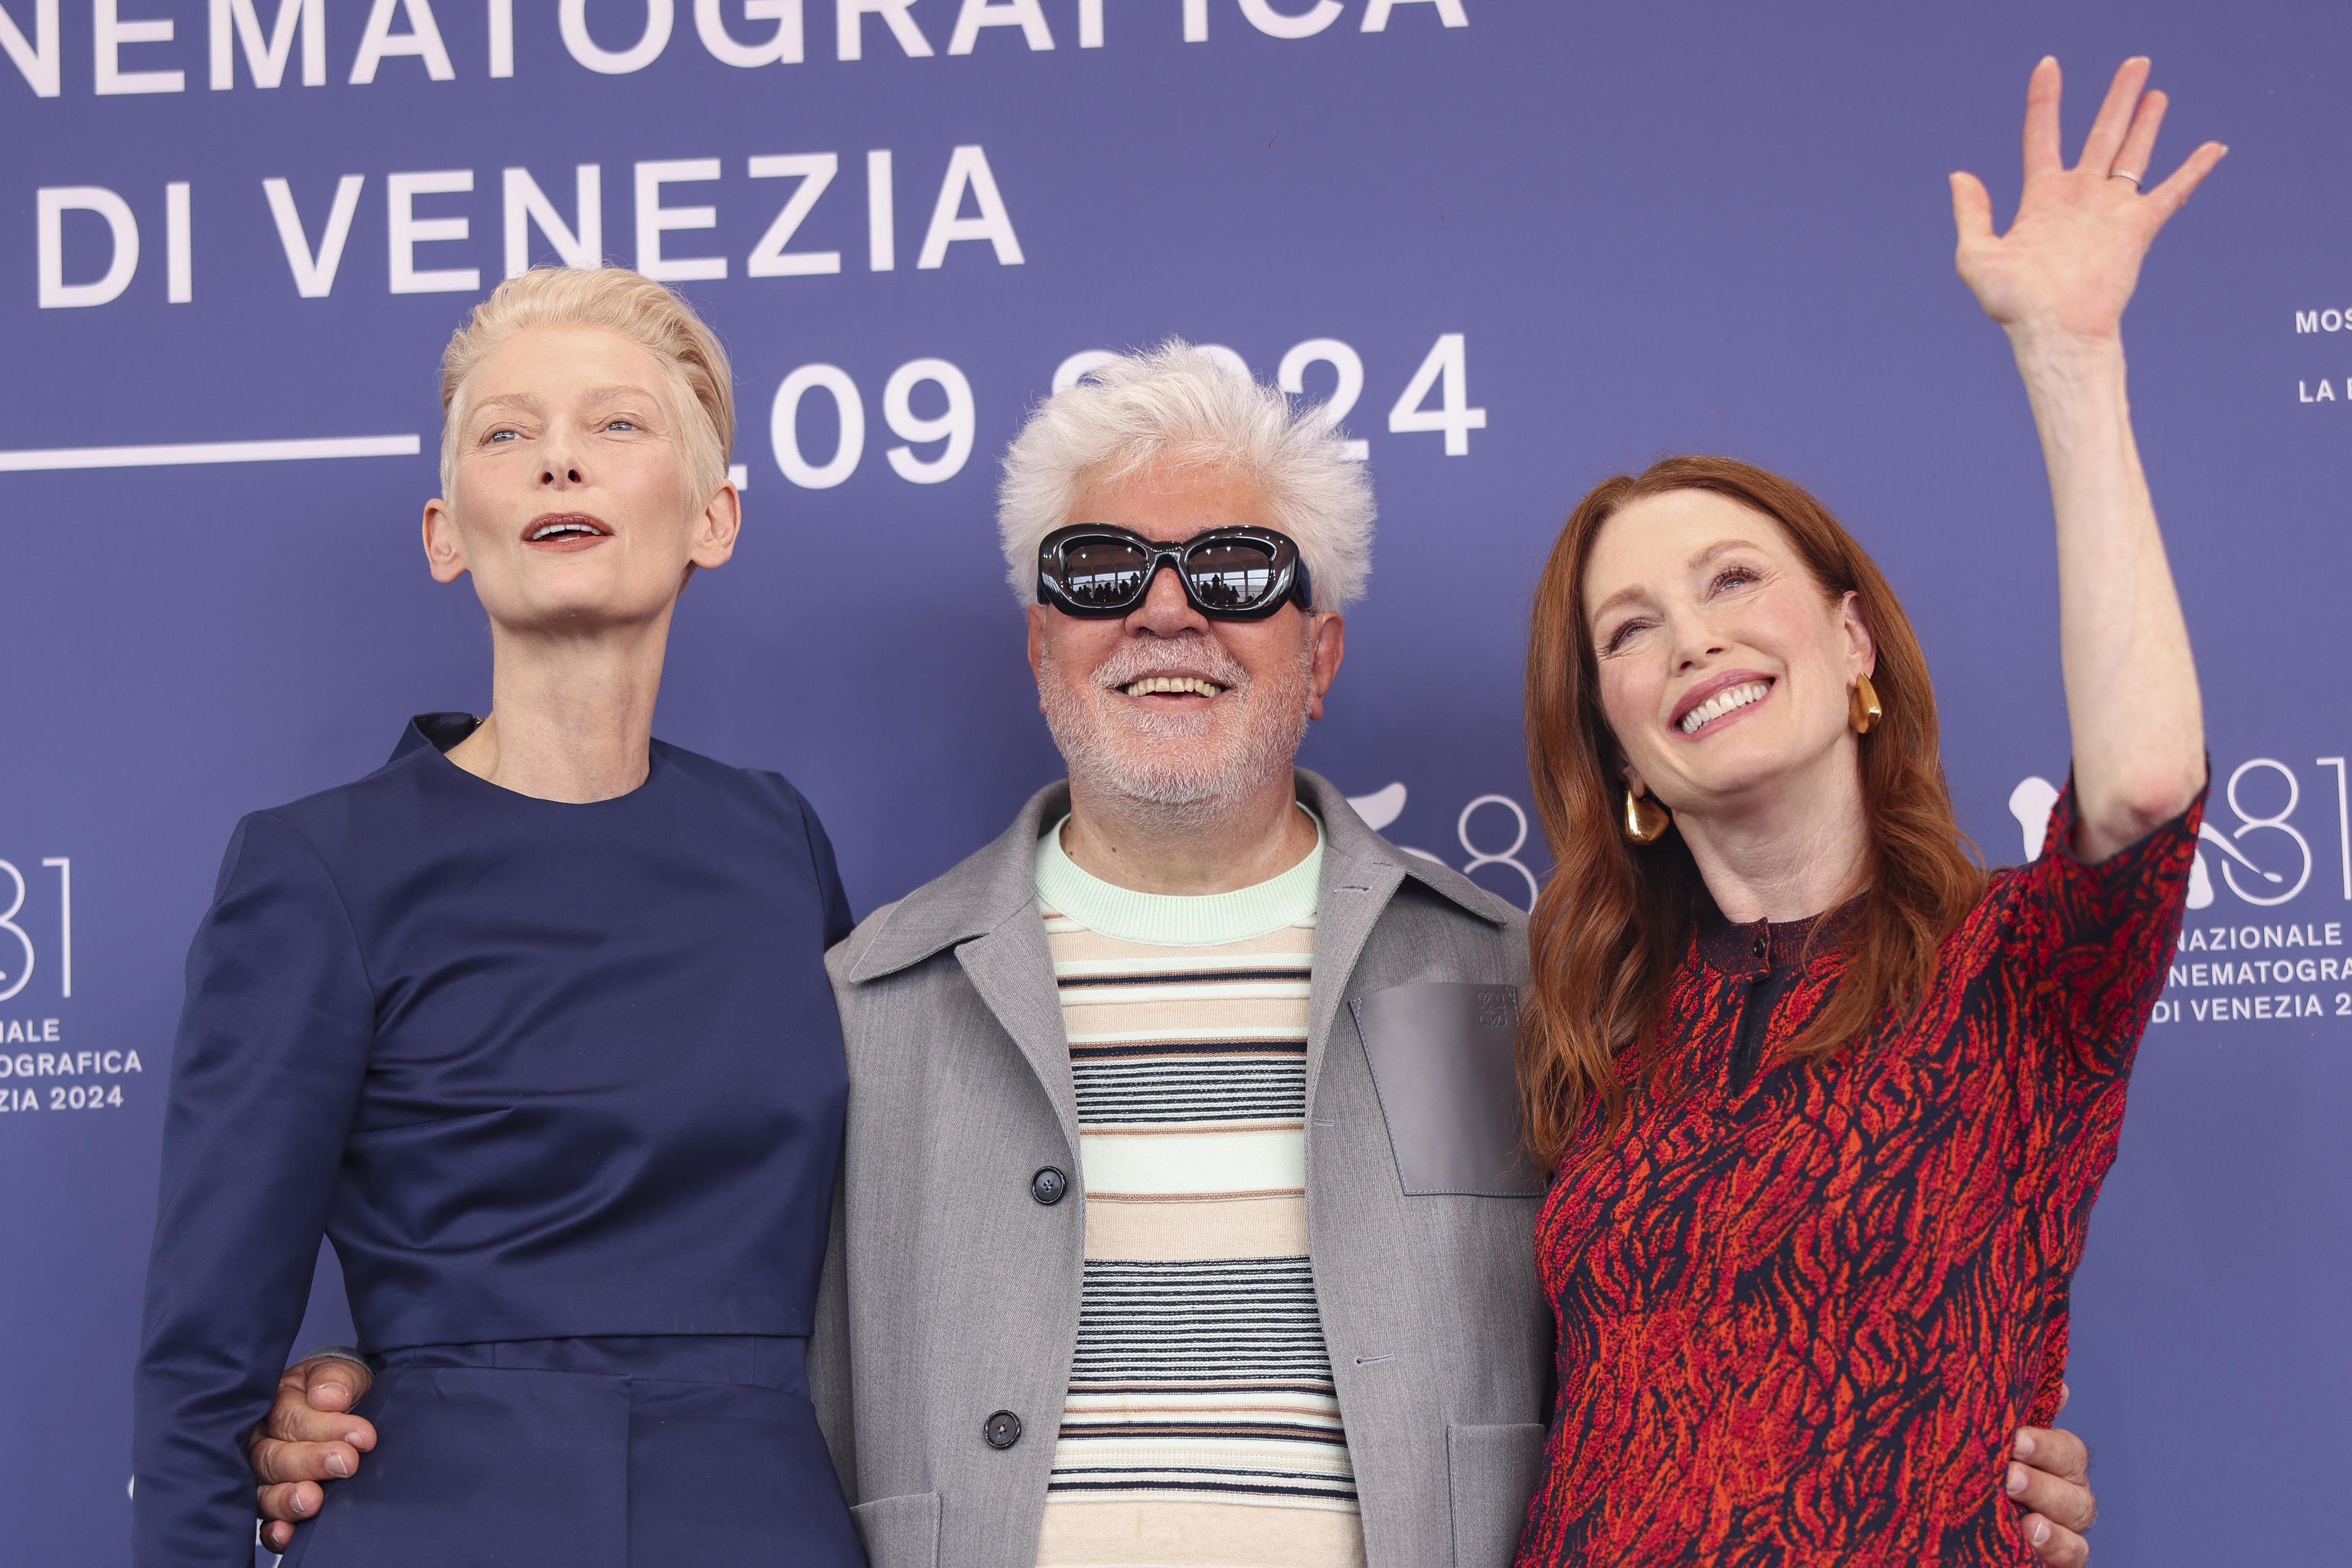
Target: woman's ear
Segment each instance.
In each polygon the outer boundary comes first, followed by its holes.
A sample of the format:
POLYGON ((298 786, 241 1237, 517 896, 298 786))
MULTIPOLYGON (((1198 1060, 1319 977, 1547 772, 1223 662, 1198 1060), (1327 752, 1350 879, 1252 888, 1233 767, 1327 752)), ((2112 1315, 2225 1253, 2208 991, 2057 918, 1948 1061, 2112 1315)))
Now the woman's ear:
POLYGON ((451 506, 446 499, 436 497, 426 504, 422 517, 422 538, 430 573, 436 581, 445 584, 452 583, 467 571, 462 538, 451 506))
POLYGON ((1846 640, 1850 676, 1874 675, 1875 671, 1875 644, 1874 637, 1863 613, 1858 592, 1849 591, 1843 595, 1840 605, 1841 626, 1846 640))
POLYGON ((730 479, 722 483, 707 502, 695 521, 695 534, 688 556, 693 566, 713 568, 725 564, 730 558, 740 535, 742 520, 740 496, 730 479))

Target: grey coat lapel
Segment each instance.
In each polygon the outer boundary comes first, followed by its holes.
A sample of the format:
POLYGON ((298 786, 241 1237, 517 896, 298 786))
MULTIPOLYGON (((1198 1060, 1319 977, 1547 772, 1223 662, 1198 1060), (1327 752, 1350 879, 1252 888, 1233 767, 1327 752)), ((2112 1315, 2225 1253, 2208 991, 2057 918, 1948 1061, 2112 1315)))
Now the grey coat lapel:
POLYGON ((1325 852, 1319 888, 1306 1072, 1306 1101, 1311 1112, 1329 1037, 1345 1005, 1355 970, 1370 935, 1408 877, 1497 927, 1505 923, 1504 904, 1448 868, 1407 854, 1365 826, 1340 790, 1320 775, 1301 768, 1296 771, 1297 795, 1319 816, 1325 826, 1325 852))
MULTIPOLYGON (((1306 1070, 1306 1104, 1312 1107, 1328 1038, 1343 1006, 1348 985, 1368 938, 1403 879, 1403 869, 1391 864, 1362 859, 1341 849, 1326 803, 1316 803, 1327 824, 1327 840, 1318 896, 1306 1070)), ((1342 798, 1339 808, 1354 816, 1342 798)))
POLYGON ((1072 1156, 1079 1148, 1078 1120, 1067 1039, 1049 944, 1034 900, 990 933, 957 946, 956 956, 979 995, 1022 1051, 1053 1106, 1072 1156))
POLYGON ((1066 783, 1039 791, 998 840, 890 908, 879 929, 849 967, 850 981, 862 984, 912 966, 951 948, 976 992, 1021 1051, 1052 1104, 1073 1157, 1079 1146, 1075 1091, 1053 963, 1034 895, 1034 855, 1045 826, 1069 810, 1066 783))

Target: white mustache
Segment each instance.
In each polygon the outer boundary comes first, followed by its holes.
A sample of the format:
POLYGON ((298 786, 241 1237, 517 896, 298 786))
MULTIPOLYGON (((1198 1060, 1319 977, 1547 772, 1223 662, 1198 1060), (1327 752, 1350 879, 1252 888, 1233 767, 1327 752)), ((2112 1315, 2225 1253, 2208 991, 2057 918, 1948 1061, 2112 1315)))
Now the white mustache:
POLYGON ((1190 633, 1186 637, 1157 642, 1126 642, 1117 648, 1089 673, 1090 682, 1100 688, 1118 689, 1150 675, 1187 674, 1198 677, 1229 689, 1244 688, 1251 679, 1238 659, 1207 637, 1190 633))

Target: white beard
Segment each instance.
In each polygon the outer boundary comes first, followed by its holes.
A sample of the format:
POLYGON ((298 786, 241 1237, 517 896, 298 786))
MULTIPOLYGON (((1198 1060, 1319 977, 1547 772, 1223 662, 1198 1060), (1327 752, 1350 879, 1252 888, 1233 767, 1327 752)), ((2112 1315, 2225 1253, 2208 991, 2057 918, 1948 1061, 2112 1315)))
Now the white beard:
POLYGON ((1135 707, 1117 689, 1170 659, 1168 643, 1127 643, 1091 672, 1069 672, 1055 665, 1049 645, 1041 661, 1039 686, 1045 720, 1073 778, 1105 792, 1158 807, 1213 809, 1222 803, 1244 799, 1291 770, 1309 721, 1313 647, 1307 647, 1295 672, 1255 682, 1240 664, 1211 639, 1202 638, 1179 659, 1227 689, 1213 704, 1241 703, 1241 712, 1222 718, 1205 702, 1202 711, 1153 712, 1135 707))

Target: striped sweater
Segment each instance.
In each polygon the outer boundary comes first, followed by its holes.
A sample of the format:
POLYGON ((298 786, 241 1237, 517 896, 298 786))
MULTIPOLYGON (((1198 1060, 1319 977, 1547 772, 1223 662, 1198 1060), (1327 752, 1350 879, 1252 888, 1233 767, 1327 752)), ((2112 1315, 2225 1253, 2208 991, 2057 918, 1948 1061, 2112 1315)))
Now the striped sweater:
POLYGON ((1087 875, 1062 852, 1058 825, 1039 842, 1036 881, 1062 1002, 1077 1100, 1087 1210, 1085 1288, 1069 1394, 1059 1430, 1039 1549, 1040 1568, 1323 1568, 1364 1561, 1353 1479, 1306 1254, 1304 1069, 1321 843, 1315 852, 1276 879, 1233 893, 1189 898, 1133 893, 1087 875))

